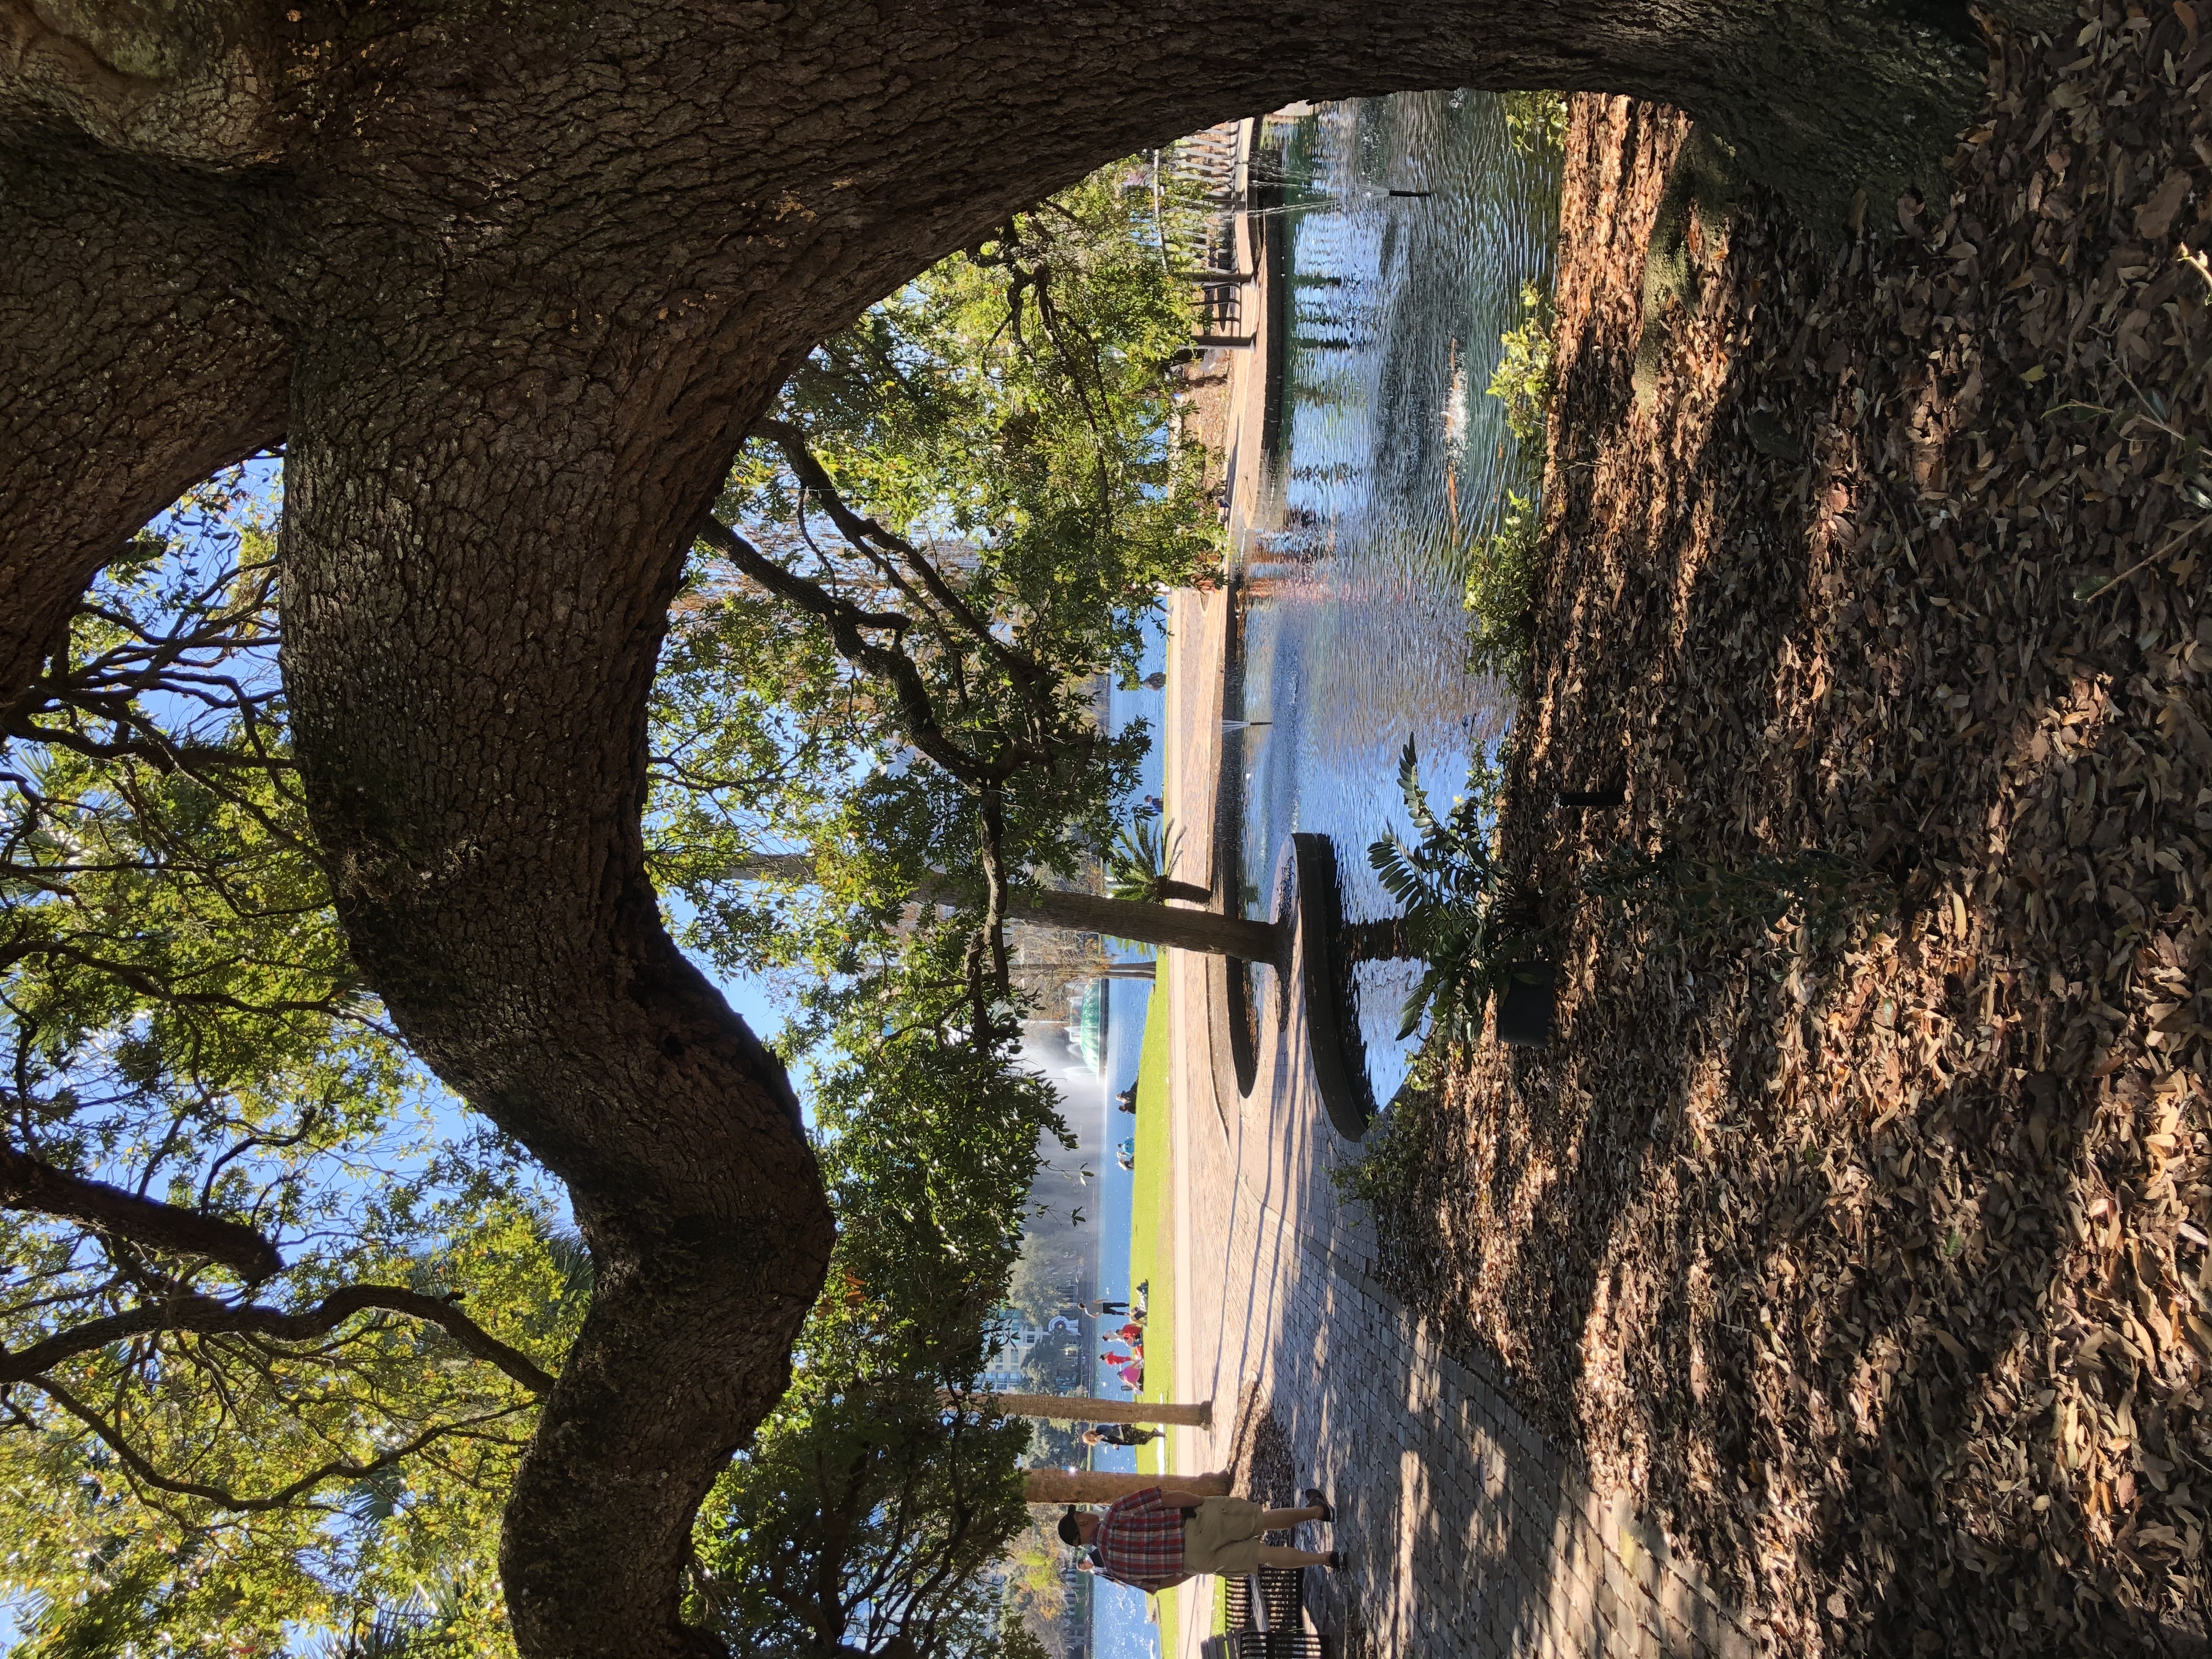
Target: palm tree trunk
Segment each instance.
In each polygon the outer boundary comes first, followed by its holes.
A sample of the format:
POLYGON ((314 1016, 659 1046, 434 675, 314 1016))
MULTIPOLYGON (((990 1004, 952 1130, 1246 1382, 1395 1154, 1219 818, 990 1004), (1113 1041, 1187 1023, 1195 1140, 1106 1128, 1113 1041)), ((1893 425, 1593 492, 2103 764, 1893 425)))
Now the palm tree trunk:
POLYGON ((1155 1475, 1043 1468, 1024 1470, 1024 1501, 1030 1504, 1107 1504, 1149 1488, 1164 1486, 1207 1495, 1229 1495, 1232 1490, 1230 1474, 1221 1472, 1188 1475, 1155 1475))
MULTIPOLYGON (((1287 950, 1287 937, 1271 924, 1210 911, 1053 890, 1017 886, 1008 891, 1006 916, 1040 926, 1097 933, 1166 948, 1271 963, 1279 963, 1287 950)), ((733 866, 732 874, 805 883, 814 879, 814 864, 809 853, 748 854, 733 866)), ((916 897, 952 902, 963 895, 951 878, 940 875, 916 897)), ((1205 896, 1205 890, 1189 884, 1176 884, 1176 892, 1205 896)))
POLYGON ((1157 946, 1256 962, 1278 963, 1286 952, 1287 938, 1270 924, 1213 912, 1049 890, 1016 888, 1008 894, 1007 916, 1041 925, 1095 933, 1157 946))
POLYGON ((1211 1401, 1187 1403, 1109 1399, 1103 1397, 1006 1393, 990 1396, 992 1405, 1006 1414, 1068 1421, 1181 1425, 1210 1428, 1212 1421, 1211 1401))

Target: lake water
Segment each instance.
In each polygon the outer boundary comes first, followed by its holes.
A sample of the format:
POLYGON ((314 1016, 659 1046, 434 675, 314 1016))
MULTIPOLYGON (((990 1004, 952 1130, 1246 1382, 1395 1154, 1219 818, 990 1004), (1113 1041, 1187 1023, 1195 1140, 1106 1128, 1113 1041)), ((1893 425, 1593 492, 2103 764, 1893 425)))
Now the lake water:
MULTIPOLYGON (((1468 544, 1495 528, 1506 488, 1534 489, 1488 387, 1504 331, 1519 323, 1523 283, 1550 287, 1559 184, 1556 159, 1534 160, 1510 143, 1498 100, 1479 93, 1433 93, 1335 104, 1268 130, 1280 135, 1291 325, 1280 414, 1281 444, 1251 522, 1231 525, 1244 579, 1243 728, 1225 734, 1224 764, 1241 773, 1247 908, 1261 915, 1278 855, 1292 831, 1319 831, 1333 839, 1352 920, 1395 914, 1368 862, 1367 847, 1389 827, 1410 833, 1395 779, 1403 744, 1415 739, 1431 799, 1448 802, 1464 782, 1473 748, 1503 735, 1510 709, 1495 685, 1467 674, 1468 623, 1462 599, 1468 544)), ((1413 963, 1368 963, 1355 981, 1371 1087, 1379 1104, 1396 1092, 1416 1044, 1396 1040, 1401 1007, 1419 972, 1413 963)))

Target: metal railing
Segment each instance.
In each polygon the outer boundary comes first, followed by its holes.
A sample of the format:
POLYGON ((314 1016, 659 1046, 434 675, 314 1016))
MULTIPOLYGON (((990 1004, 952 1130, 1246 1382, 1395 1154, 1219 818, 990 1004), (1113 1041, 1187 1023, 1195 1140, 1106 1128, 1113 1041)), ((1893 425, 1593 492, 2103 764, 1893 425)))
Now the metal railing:
POLYGON ((1153 185, 1161 256, 1171 273, 1188 278, 1200 287, 1203 333, 1210 336, 1238 333, 1242 319, 1242 289, 1249 276, 1239 268, 1237 216, 1243 204, 1245 124, 1233 121, 1181 139, 1155 153, 1153 185))

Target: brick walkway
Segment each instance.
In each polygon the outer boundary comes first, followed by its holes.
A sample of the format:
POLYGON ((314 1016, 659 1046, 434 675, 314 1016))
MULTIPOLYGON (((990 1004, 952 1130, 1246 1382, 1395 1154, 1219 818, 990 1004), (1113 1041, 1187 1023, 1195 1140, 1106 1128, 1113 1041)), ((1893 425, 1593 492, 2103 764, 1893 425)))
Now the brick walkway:
MULTIPOLYGON (((1662 1535, 1639 1520, 1630 1496, 1592 1492, 1572 1457, 1545 1442, 1516 1412, 1500 1380, 1455 1360, 1370 1275, 1373 1242, 1357 1210, 1339 1207, 1328 1170, 1356 1151, 1334 1134, 1315 1095, 1297 1010, 1282 1027, 1269 993, 1257 1084, 1249 1100, 1218 1102, 1207 1049, 1202 963, 1174 954, 1168 967, 1172 1019, 1178 1395, 1217 1401, 1215 1429, 1174 1431, 1173 1467, 1185 1472, 1229 1467, 1234 1457, 1235 1402, 1249 1393, 1287 1440, 1298 1486, 1317 1480, 1339 1505, 1334 1540, 1354 1557, 1345 1575, 1310 1574, 1310 1609, 1342 1659, 1378 1656, 1751 1656, 1769 1650, 1757 1631, 1741 1627, 1662 1535)), ((1218 765, 1218 704, 1206 700, 1208 667, 1218 675, 1221 599, 1179 595, 1170 643, 1169 815, 1191 836, 1184 867, 1206 868, 1212 769, 1218 765)), ((1203 1578, 1182 1588, 1181 1659, 1212 1629, 1214 1583, 1203 1578)), ((1291 1491, 1254 1495, 1295 1502, 1291 1491)))

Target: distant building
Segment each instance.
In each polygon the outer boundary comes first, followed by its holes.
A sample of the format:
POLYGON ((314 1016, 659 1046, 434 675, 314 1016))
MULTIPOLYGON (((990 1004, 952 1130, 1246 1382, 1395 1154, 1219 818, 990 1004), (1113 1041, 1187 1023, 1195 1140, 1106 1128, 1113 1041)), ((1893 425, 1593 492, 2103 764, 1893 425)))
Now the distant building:
POLYGON ((986 1352, 983 1370, 978 1374, 977 1386, 995 1391, 1021 1392, 1027 1380, 1023 1367, 1031 1351, 1044 1339, 1044 1332, 1015 1310, 1001 1308, 994 1316, 992 1345, 986 1352))

